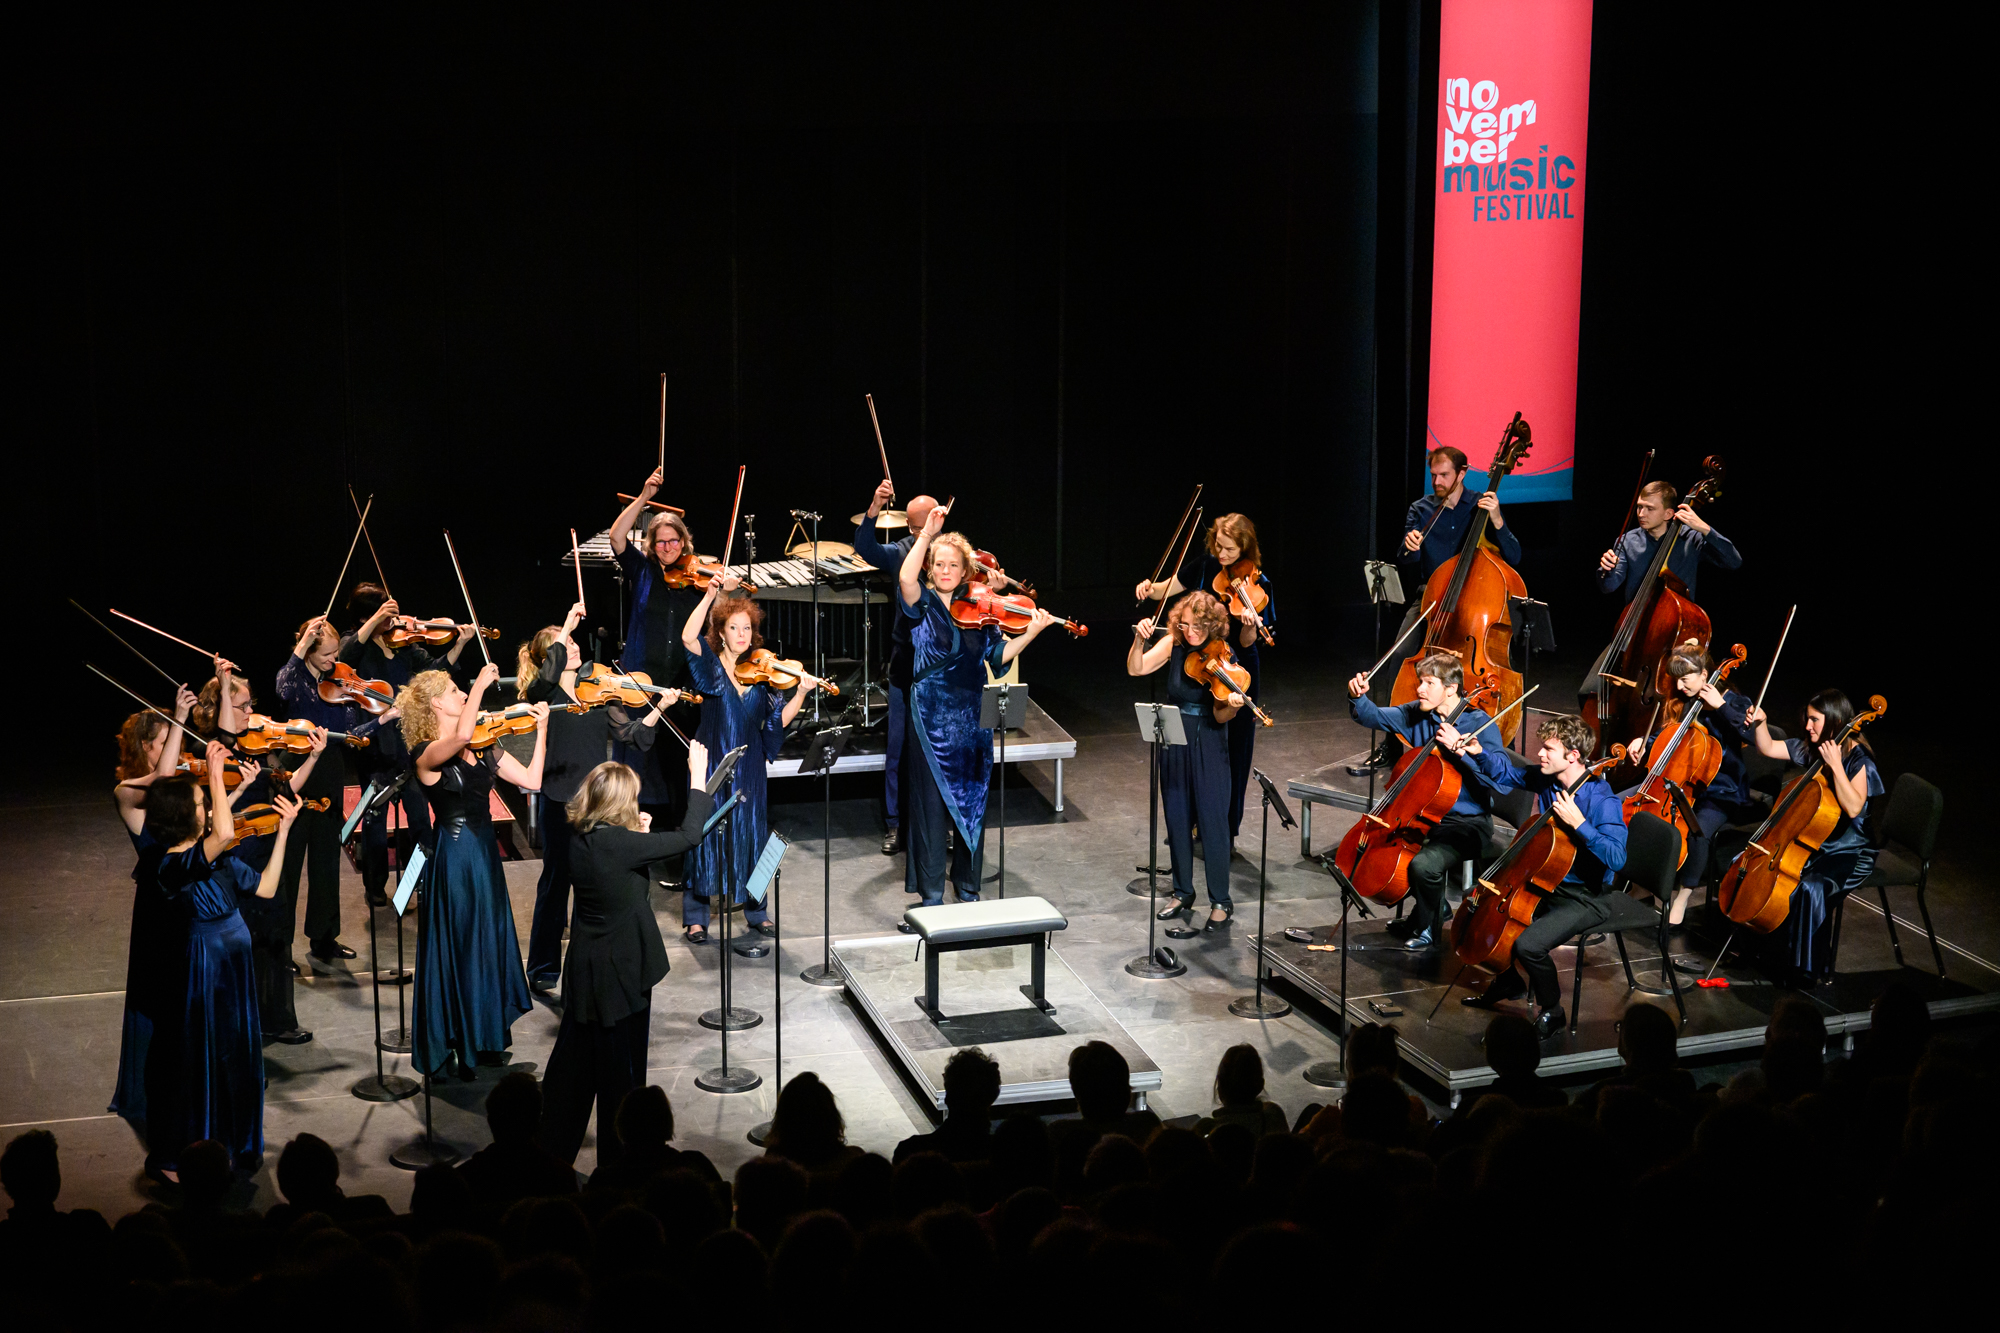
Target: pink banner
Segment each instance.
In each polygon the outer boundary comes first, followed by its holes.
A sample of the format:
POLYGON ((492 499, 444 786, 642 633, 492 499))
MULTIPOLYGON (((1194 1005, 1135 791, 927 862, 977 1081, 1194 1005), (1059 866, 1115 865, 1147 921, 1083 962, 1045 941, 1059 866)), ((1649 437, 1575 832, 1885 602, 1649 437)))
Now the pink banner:
POLYGON ((1568 499, 1573 469, 1592 6, 1590 0, 1442 0, 1427 449, 1457 446, 1481 475, 1506 424, 1518 409, 1533 427, 1533 449, 1501 490, 1503 501, 1568 499))

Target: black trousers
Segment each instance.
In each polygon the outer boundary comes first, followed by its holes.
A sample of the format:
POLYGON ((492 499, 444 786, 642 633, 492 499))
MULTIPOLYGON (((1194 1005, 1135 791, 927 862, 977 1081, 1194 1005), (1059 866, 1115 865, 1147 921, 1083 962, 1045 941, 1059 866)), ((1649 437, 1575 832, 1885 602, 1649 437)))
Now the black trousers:
POLYGON ((243 914, 252 937, 252 961, 259 1002, 260 1025, 264 1035, 280 1035, 298 1027, 294 998, 294 976, 292 970, 292 946, 295 935, 295 899, 287 900, 282 885, 277 896, 268 901, 246 902, 243 914))
POLYGON ((538 793, 536 799, 540 806, 543 869, 537 887, 525 971, 531 982, 539 981, 554 984, 560 975, 562 938, 568 922, 572 881, 570 851, 571 835, 564 802, 552 800, 538 793))
POLYGON ((288 934, 296 934, 296 905, 302 868, 307 884, 305 936, 312 945, 333 944, 340 932, 339 871, 340 854, 339 833, 342 821, 336 804, 325 811, 302 810, 290 831, 276 899, 283 904, 282 917, 292 925, 288 934))
POLYGON ((1433 830, 1423 847, 1410 862, 1408 876, 1413 903, 1412 920, 1414 928, 1418 933, 1439 924, 1444 914, 1444 904, 1449 885, 1461 875, 1462 862, 1481 856, 1493 832, 1490 813, 1471 816, 1453 812, 1446 815, 1433 830))
MULTIPOLYGON (((1260 725, 1254 713, 1244 707, 1226 725, 1230 775, 1229 824, 1232 841, 1239 835, 1246 803, 1246 794, 1254 762, 1255 739, 1260 725)), ((1254 678, 1249 697, 1254 701, 1258 692, 1254 678)))
POLYGON ((1609 906, 1603 895, 1590 895, 1566 886, 1546 896, 1537 908, 1534 921, 1519 935, 1514 948, 1514 960, 1525 973, 1536 1004, 1545 1010, 1561 1009, 1562 992, 1558 973, 1550 955, 1555 948, 1609 919, 1609 906))
POLYGON ((912 733, 906 741, 905 782, 901 790, 903 825, 906 837, 906 890, 919 894, 922 905, 938 905, 944 901, 947 885, 956 890, 958 901, 977 901, 980 896, 983 873, 983 810, 976 812, 982 822, 977 831, 980 841, 970 846, 962 835, 947 853, 947 830, 954 826, 949 807, 922 748, 922 741, 912 733))
POLYGON ((646 1006, 609 1026, 582 1023, 565 1011, 542 1084, 543 1116, 540 1134, 543 1147, 567 1164, 576 1161, 594 1106, 597 1113, 597 1147, 599 1164, 619 1159, 623 1151, 615 1133, 616 1112, 626 1095, 645 1083, 650 1023, 650 1001, 646 1006))
MULTIPOLYGON (((364 887, 371 896, 382 894, 388 881, 388 810, 387 806, 365 819, 361 830, 362 846, 361 867, 364 887)), ((400 804, 405 816, 407 846, 430 841, 431 824, 428 799, 413 775, 391 804, 400 804)), ((398 861, 407 865, 407 851, 398 861)))

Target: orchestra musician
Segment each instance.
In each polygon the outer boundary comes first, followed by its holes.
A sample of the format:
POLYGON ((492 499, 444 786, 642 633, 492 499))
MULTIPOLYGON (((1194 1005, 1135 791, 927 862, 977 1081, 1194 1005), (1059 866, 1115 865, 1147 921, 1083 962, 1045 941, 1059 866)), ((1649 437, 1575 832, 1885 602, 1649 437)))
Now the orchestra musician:
POLYGON ((1188 744, 1163 746, 1160 757, 1160 791, 1167 828, 1174 902, 1156 914, 1161 921, 1191 915, 1195 894, 1192 880, 1193 832, 1197 825, 1204 830, 1203 860, 1210 911, 1204 932, 1217 932, 1234 914, 1229 881, 1231 849, 1214 831, 1223 827, 1233 783, 1226 737, 1232 719, 1244 709, 1245 697, 1232 691, 1227 702, 1215 700, 1210 690, 1188 677, 1182 666, 1189 652, 1230 631, 1231 620, 1222 604, 1208 592, 1195 591, 1175 602, 1164 617, 1169 634, 1149 646, 1157 627, 1151 617, 1137 623, 1127 657, 1127 674, 1137 678, 1167 667, 1167 699, 1181 711, 1188 744))
MULTIPOLYGON (((307 877, 305 932, 311 958, 323 965, 356 956, 354 950, 340 943, 339 872, 343 792, 349 781, 348 746, 326 747, 324 731, 345 732, 371 740, 379 728, 375 719, 352 702, 329 703, 318 696, 318 682, 335 666, 340 639, 323 615, 301 625, 293 651, 277 674, 275 688, 292 719, 311 723, 322 733, 315 737, 315 761, 308 779, 294 774, 294 793, 305 798, 330 797, 326 811, 303 810, 297 818, 287 846, 288 860, 269 914, 272 920, 290 919, 283 943, 288 964, 291 940, 296 931, 296 902, 301 869, 307 877)), ((285 968, 282 1009, 265 1017, 273 1021, 290 1014, 290 967, 285 968)), ((294 1021, 273 1030, 279 1040, 297 1044, 301 1035, 294 1021)))
POLYGON ((1536 767, 1518 770, 1503 746, 1486 747, 1465 728, 1439 727, 1440 746, 1472 759, 1482 779, 1500 793, 1524 786, 1537 794, 1537 811, 1551 810, 1578 845, 1572 866, 1561 882, 1536 905, 1534 921, 1523 930, 1513 945, 1513 962, 1479 995, 1462 997, 1461 1004, 1488 1010, 1531 991, 1537 1009, 1536 1032, 1544 1040, 1562 1028, 1567 1019, 1561 1004, 1561 987, 1550 951, 1610 917, 1606 895, 1625 861, 1627 833, 1621 802, 1606 781, 1596 776, 1569 792, 1584 774, 1595 740, 1580 717, 1564 716, 1546 719, 1539 728, 1536 767))
MULTIPOLYGON (((1444 948, 1444 904, 1448 882, 1464 861, 1480 856, 1492 834, 1492 787, 1480 778, 1473 758, 1450 752, 1444 757, 1459 769, 1462 782, 1458 799, 1433 829, 1408 866, 1407 875, 1414 907, 1411 913, 1390 923, 1386 931, 1412 952, 1432 952, 1444 948)), ((1366 697, 1370 682, 1367 673, 1357 673, 1347 683, 1352 720, 1365 727, 1389 732, 1405 744, 1419 748, 1440 732, 1440 722, 1459 706, 1463 681, 1462 663, 1449 653, 1432 653, 1417 664, 1417 700, 1385 709, 1366 697)), ((1457 731, 1472 732, 1489 719, 1483 710, 1469 706, 1457 716, 1457 731)))
POLYGON ((1744 559, 1732 542, 1714 529, 1692 505, 1677 504, 1678 492, 1671 484, 1656 480, 1642 486, 1634 513, 1639 526, 1624 533, 1599 559, 1599 585, 1606 594, 1618 593, 1624 603, 1636 595, 1670 521, 1677 519, 1689 528, 1668 555, 1666 569, 1680 579, 1692 599, 1700 566, 1707 563, 1730 571, 1741 568, 1744 559))
MULTIPOLYGON (((891 649, 887 663, 884 794, 886 833, 881 847, 885 856, 904 850, 900 793, 905 782, 907 699, 911 670, 911 622, 897 614, 890 623, 891 649)), ((903 537, 886 545, 879 540, 875 520, 894 497, 893 483, 886 479, 875 489, 861 522, 856 525, 852 543, 859 559, 881 571, 898 571, 919 530, 937 502, 929 495, 918 495, 909 502, 905 514, 908 526, 903 537)))
POLYGON ((933 507, 899 568, 900 613, 911 622, 912 682, 909 691, 909 783, 904 793, 909 845, 906 860, 906 891, 918 895, 924 906, 942 903, 948 878, 960 901, 977 901, 980 895, 983 859, 983 823, 993 761, 992 731, 979 726, 980 704, 988 669, 999 675, 1055 618, 1038 606, 1024 632, 1009 639, 996 625, 964 629, 952 617, 951 604, 964 596, 976 550, 962 534, 941 532, 948 506, 933 507), (956 829, 957 839, 947 855, 946 825, 956 829))

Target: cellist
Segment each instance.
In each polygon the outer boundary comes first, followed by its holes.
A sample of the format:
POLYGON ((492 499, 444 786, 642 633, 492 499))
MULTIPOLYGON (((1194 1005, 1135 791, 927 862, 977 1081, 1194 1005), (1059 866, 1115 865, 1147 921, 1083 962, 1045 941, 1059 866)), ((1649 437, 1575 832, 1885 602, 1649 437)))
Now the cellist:
POLYGON ((1524 929, 1513 946, 1513 961, 1480 995, 1462 997, 1461 1004, 1490 1010, 1531 990, 1537 1010, 1536 1031, 1545 1040, 1566 1024, 1557 970, 1550 956, 1553 949, 1609 917, 1606 893, 1625 862, 1627 833, 1621 801, 1601 776, 1581 782, 1595 740, 1580 717, 1564 716, 1545 720, 1538 731, 1537 767, 1521 771, 1500 747, 1484 747, 1479 740, 1448 725, 1439 728, 1439 743, 1470 759, 1484 781, 1500 793, 1524 786, 1537 793, 1537 810, 1549 809, 1579 845, 1569 873, 1537 906, 1533 922, 1524 929))
POLYGON ((1831 924, 1835 908, 1843 897, 1861 884, 1873 867, 1877 854, 1867 826, 1868 802, 1885 791, 1871 747, 1858 732, 1843 743, 1836 742, 1857 713, 1844 691, 1823 689, 1806 702, 1801 723, 1806 739, 1771 737, 1765 712, 1753 708, 1746 719, 1759 752, 1767 757, 1807 766, 1817 757, 1825 761, 1824 775, 1841 810, 1831 836, 1807 859, 1777 944, 1787 961, 1807 977, 1819 982, 1831 974, 1831 924))
MULTIPOLYGON (((1453 753, 1443 757, 1460 768, 1463 779, 1459 798, 1435 827, 1408 867, 1408 880, 1415 905, 1411 915, 1391 922, 1387 932, 1414 953, 1437 950, 1444 944, 1443 906, 1448 880, 1464 861, 1480 856, 1492 834, 1491 787, 1479 779, 1475 760, 1453 753)), ((1449 654, 1435 652, 1417 664, 1417 701, 1385 709, 1368 700, 1369 675, 1358 672, 1348 683, 1351 718, 1362 726, 1385 731, 1413 747, 1422 747, 1434 734, 1445 735, 1440 723, 1458 704, 1464 680, 1460 660, 1449 654)), ((1459 716, 1457 726, 1470 732, 1489 720, 1481 709, 1468 707, 1459 716)))
POLYGON ((1639 526, 1624 533, 1599 559, 1599 581, 1604 593, 1620 593, 1622 602, 1630 602, 1639 589, 1670 521, 1678 520, 1689 529, 1668 556, 1666 569, 1681 579, 1690 598, 1694 595, 1698 570, 1704 562, 1730 571, 1742 567, 1742 556, 1732 542, 1713 528, 1691 504, 1677 504, 1678 492, 1671 484, 1656 479, 1641 488, 1634 513, 1639 526))

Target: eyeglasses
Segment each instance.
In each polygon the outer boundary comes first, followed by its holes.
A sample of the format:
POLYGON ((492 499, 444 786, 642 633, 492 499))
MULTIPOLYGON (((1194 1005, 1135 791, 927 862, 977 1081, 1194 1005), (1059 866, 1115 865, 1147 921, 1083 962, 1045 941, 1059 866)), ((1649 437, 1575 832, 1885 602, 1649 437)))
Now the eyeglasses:
POLYGON ((655 545, 660 547, 669 546, 679 546, 683 544, 679 537, 663 537, 656 540, 655 545))

